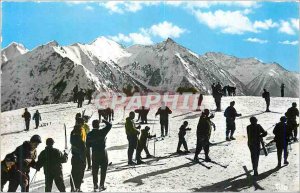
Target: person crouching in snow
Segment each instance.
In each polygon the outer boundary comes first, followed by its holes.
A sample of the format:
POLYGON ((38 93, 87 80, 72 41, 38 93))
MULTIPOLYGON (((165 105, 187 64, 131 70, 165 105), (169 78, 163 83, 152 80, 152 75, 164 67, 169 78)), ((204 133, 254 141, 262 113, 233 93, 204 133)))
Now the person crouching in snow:
POLYGON ((136 156, 137 164, 141 164, 146 163, 141 160, 141 153, 144 149, 145 150, 146 156, 146 158, 149 158, 154 157, 149 153, 146 143, 147 143, 147 139, 150 139, 157 136, 155 135, 150 135, 149 130, 150 132, 150 127, 146 126, 145 128, 141 130, 141 135, 139 141, 138 139, 138 143, 137 147, 136 156))
POLYGON ((191 128, 187 128, 188 124, 188 122, 186 121, 184 121, 183 126, 182 124, 179 130, 178 137, 179 135, 179 140, 177 148, 177 153, 190 153, 190 151, 188 149, 187 143, 185 139, 186 131, 191 130, 191 128), (185 149, 185 151, 184 152, 180 150, 181 146, 182 145, 183 145, 185 149))

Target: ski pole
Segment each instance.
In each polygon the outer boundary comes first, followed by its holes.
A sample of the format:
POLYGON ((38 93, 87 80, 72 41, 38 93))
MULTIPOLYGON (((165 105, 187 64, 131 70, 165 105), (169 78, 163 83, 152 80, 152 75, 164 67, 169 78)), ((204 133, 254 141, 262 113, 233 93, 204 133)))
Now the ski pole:
MULTIPOLYGON (((71 182, 72 182, 71 186, 73 186, 73 187, 74 192, 76 188, 75 187, 75 186, 73 178, 72 173, 70 174, 71 182)), ((72 189, 72 188, 71 187, 71 189, 72 189)))
POLYGON ((30 180, 29 186, 30 186, 35 178, 38 171, 36 169, 36 171, 31 181, 30 180))

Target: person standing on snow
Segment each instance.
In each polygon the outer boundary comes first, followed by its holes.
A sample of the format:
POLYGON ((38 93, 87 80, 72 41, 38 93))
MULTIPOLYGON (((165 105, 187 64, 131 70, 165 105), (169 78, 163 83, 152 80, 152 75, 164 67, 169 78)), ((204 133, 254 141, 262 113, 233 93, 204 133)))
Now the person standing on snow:
POLYGON ((68 154, 66 153, 63 154, 62 152, 55 148, 53 148, 54 141, 51 137, 46 140, 46 148, 39 154, 37 164, 37 171, 39 171, 42 167, 44 168, 45 182, 45 192, 51 192, 52 189, 53 179, 56 185, 56 186, 60 192, 65 192, 65 186, 63 176, 62 167, 62 163, 66 163, 68 159, 68 154))
POLYGON ((30 124, 31 114, 29 113, 27 108, 25 108, 25 111, 22 116, 24 118, 25 122, 25 128, 26 126, 25 131, 29 131, 30 124))
POLYGON ((155 115, 155 117, 158 115, 160 115, 161 132, 161 137, 167 136, 168 134, 169 117, 169 114, 172 114, 172 112, 165 104, 165 102, 162 102, 162 105, 158 110, 155 115))
POLYGON ((275 135, 274 140, 276 144, 277 152, 278 163, 277 167, 279 168, 281 167, 282 153, 283 151, 284 153, 284 163, 286 166, 289 162, 287 160, 288 156, 288 152, 287 148, 289 140, 289 136, 286 121, 286 116, 285 118, 284 116, 280 118, 280 122, 276 124, 275 129, 274 127, 273 134, 275 135))
POLYGON ((247 126, 248 145, 251 155, 251 160, 254 172, 254 176, 258 176, 258 165, 260 152, 261 146, 261 139, 267 135, 267 133, 262 127, 260 124, 257 124, 258 120, 257 121, 256 117, 252 117, 251 116, 250 121, 251 124, 247 126))
POLYGON ((33 117, 33 120, 35 120, 36 129, 35 127, 36 130, 39 126, 39 121, 43 120, 41 118, 41 116, 38 110, 37 109, 33 117))
POLYGON ((150 158, 154 157, 150 154, 146 144, 147 144, 147 140, 152 138, 157 136, 155 135, 150 135, 149 130, 150 132, 150 127, 146 126, 145 128, 141 130, 141 134, 139 139, 138 142, 136 153, 136 156, 137 164, 142 164, 146 163, 142 161, 141 158, 141 154, 143 150, 145 150, 146 156, 146 158, 150 158))
POLYGON ((236 140, 235 139, 233 136, 234 133, 236 129, 235 120, 235 118, 240 116, 243 114, 238 114, 235 108, 234 109, 235 101, 231 101, 230 104, 230 106, 225 110, 224 115, 226 118, 226 141, 236 140), (230 138, 229 136, 230 133, 230 138))
POLYGON ((202 113, 199 120, 197 127, 197 141, 196 150, 195 154, 194 159, 195 162, 199 162, 199 158, 198 157, 203 147, 205 155, 205 160, 206 162, 210 162, 211 160, 209 156, 209 148, 210 142, 209 142, 211 134, 211 131, 212 127, 210 119, 211 119, 214 117, 213 115, 209 116, 210 113, 208 109, 205 109, 202 113))
POLYGON ((262 89, 265 91, 262 93, 262 97, 265 99, 266 105, 266 111, 264 112, 270 112, 269 108, 270 104, 270 94, 266 89, 262 89))
POLYGON ((134 122, 135 114, 132 110, 129 114, 129 117, 126 118, 125 127, 127 137, 129 145, 128 146, 128 153, 127 151, 128 157, 128 165, 134 165, 136 164, 132 159, 134 151, 137 147, 138 139, 138 135, 141 133, 139 132, 141 131, 137 130, 141 128, 140 124, 137 128, 134 122))
POLYGON ((98 175, 99 167, 100 165, 101 171, 100 186, 100 190, 105 190, 106 188, 104 185, 107 171, 108 163, 108 157, 106 149, 106 136, 111 129, 112 128, 112 124, 104 119, 103 121, 106 125, 103 129, 99 130, 99 120, 93 120, 92 125, 93 125, 93 129, 92 131, 88 133, 87 138, 87 143, 86 141, 87 148, 92 148, 92 170, 94 189, 95 191, 99 188, 98 183, 98 175))
POLYGON ((300 124, 297 124, 296 118, 299 117, 299 110, 297 108, 297 104, 298 103, 294 102, 292 103, 292 107, 289 108, 285 114, 287 118, 287 125, 290 136, 293 138, 294 142, 298 141, 297 137, 298 131, 297 133, 297 129, 299 125, 300 124))
POLYGON ((12 169, 11 178, 9 185, 8 192, 16 192, 17 189, 20 184, 21 188, 21 192, 29 192, 29 185, 30 179, 29 175, 30 171, 30 167, 34 168, 35 169, 37 165, 35 160, 37 156, 37 154, 36 150, 38 146, 42 141, 41 142, 41 137, 38 135, 33 135, 30 140, 31 141, 25 141, 22 145, 17 147, 15 151, 12 153, 16 156, 17 160, 16 165, 17 166, 12 169))
POLYGON ((181 128, 180 126, 178 135, 179 139, 177 149, 177 151, 175 152, 180 153, 190 153, 190 151, 188 149, 187 143, 185 139, 186 131, 190 131, 191 129, 192 128, 187 128, 188 124, 187 120, 186 122, 185 120, 182 126, 181 124, 181 128), (185 149, 185 152, 183 152, 180 150, 181 146, 182 145, 183 145, 185 149))

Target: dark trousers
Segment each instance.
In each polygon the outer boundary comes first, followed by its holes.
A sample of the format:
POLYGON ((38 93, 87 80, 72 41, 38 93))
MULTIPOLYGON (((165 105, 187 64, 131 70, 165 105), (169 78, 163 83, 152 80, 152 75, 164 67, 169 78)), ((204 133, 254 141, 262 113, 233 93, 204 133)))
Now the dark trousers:
POLYGON ((3 188, 5 185, 10 179, 10 172, 1 172, 1 192, 3 192, 3 188))
POLYGON ((167 136, 168 134, 168 122, 163 122, 159 123, 161 124, 161 136, 167 136))
POLYGON ((73 98, 74 103, 78 102, 77 101, 77 93, 74 93, 73 98))
POLYGON ((291 138, 296 138, 298 133, 297 131, 298 127, 296 120, 288 120, 287 122, 287 126, 289 134, 289 136, 293 137, 291 138))
POLYGON ((259 157, 260 153, 260 147, 259 145, 255 145, 253 146, 249 146, 249 148, 251 155, 251 160, 254 172, 257 172, 258 168, 259 157))
POLYGON ((86 147, 86 155, 87 167, 90 168, 91 168, 91 153, 90 148, 86 147))
POLYGON ((145 116, 146 115, 141 115, 141 121, 143 124, 147 124, 147 115, 145 116))
POLYGON ((129 141, 128 152, 128 162, 132 161, 132 159, 134 151, 137 147, 137 140, 138 140, 137 136, 131 135, 127 135, 128 143, 129 141))
POLYGON ((81 185, 84 175, 85 168, 86 166, 85 159, 82 159, 78 157, 74 157, 73 155, 71 162, 72 166, 71 173, 72 177, 70 177, 71 190, 74 191, 76 187, 76 189, 80 189, 81 185), (74 182, 74 187, 73 185, 74 182), (72 179, 73 177, 73 181, 72 179))
POLYGON ((229 133, 231 138, 232 137, 236 129, 235 121, 231 120, 226 120, 226 137, 229 137, 229 133))
POLYGON ((146 145, 138 145, 136 152, 136 159, 137 161, 141 161, 141 154, 144 149, 146 154, 148 157, 150 154, 148 149, 146 145))
POLYGON ((35 120, 35 123, 37 129, 39 126, 39 120, 35 120))
POLYGON ((25 130, 29 130, 30 126, 30 120, 25 120, 25 124, 26 128, 25 130))
POLYGON ((179 140, 177 148, 177 151, 180 150, 182 144, 183 145, 185 150, 188 151, 188 149, 186 141, 184 137, 180 137, 179 135, 179 140))
POLYGON ((284 90, 281 90, 281 97, 284 97, 284 90))
POLYGON ((9 183, 9 184, 8 192, 16 192, 17 189, 20 184, 21 188, 21 192, 29 192, 29 174, 27 173, 22 173, 15 170, 16 171, 12 171, 12 177, 9 183))
POLYGON ((91 101, 92 97, 89 97, 88 100, 88 104, 91 104, 91 101))
POLYGON ((270 101, 271 100, 265 100, 266 102, 266 111, 269 111, 270 101))
POLYGON ((104 186, 107 171, 108 163, 108 158, 106 150, 104 152, 98 153, 93 153, 92 156, 92 168, 93 182, 94 186, 98 185, 98 178, 99 166, 101 169, 100 186, 104 186))
POLYGON ((215 98, 215 102, 217 109, 215 110, 220 111, 221 111, 221 99, 217 98, 215 98))
MULTIPOLYGON (((288 144, 284 144, 286 145, 280 143, 276 143, 277 152, 278 164, 279 165, 281 165, 282 156, 282 152, 284 152, 284 161, 286 161, 288 157, 288 152, 287 148, 288 144)), ((287 141, 286 143, 288 143, 287 141)))
POLYGON ((195 158, 197 158, 200 153, 203 147, 205 153, 205 157, 208 157, 209 151, 209 140, 207 139, 197 139, 197 143, 196 147, 195 158))
POLYGON ((76 107, 81 108, 82 106, 83 100, 78 100, 78 106, 76 107))
POLYGON ((63 175, 62 171, 59 171, 59 172, 52 174, 45 174, 45 192, 51 192, 53 183, 53 179, 57 187, 60 192, 66 192, 64 182, 63 175))

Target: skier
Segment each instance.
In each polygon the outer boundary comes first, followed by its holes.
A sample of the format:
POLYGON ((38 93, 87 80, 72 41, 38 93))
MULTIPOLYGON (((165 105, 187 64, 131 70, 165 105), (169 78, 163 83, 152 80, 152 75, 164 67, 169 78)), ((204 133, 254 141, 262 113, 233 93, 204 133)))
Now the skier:
POLYGON ((105 190, 106 188, 104 185, 107 171, 108 163, 108 157, 106 149, 106 136, 111 129, 112 128, 112 124, 105 120, 102 121, 107 125, 103 128, 104 129, 99 130, 99 120, 93 120, 92 124, 93 128, 93 129, 87 136, 87 143, 86 143, 88 148, 92 148, 92 171, 94 188, 95 192, 99 187, 98 186, 98 177, 99 165, 101 169, 100 188, 100 190, 105 190))
POLYGON ((250 121, 251 124, 247 126, 248 145, 251 155, 251 159, 254 172, 254 176, 258 176, 258 166, 260 150, 260 145, 262 138, 266 136, 267 134, 267 133, 262 127, 260 124, 257 124, 258 119, 257 121, 256 117, 252 117, 251 116, 250 121))
POLYGON ((73 100, 75 104, 77 101, 78 87, 78 85, 76 85, 73 89, 73 100))
POLYGON ((56 185, 56 186, 60 192, 66 192, 65 188, 62 169, 62 163, 66 163, 68 159, 68 155, 66 152, 62 153, 62 152, 55 148, 53 148, 54 140, 51 138, 47 138, 46 142, 46 146, 44 150, 39 154, 38 159, 37 166, 37 170, 38 172, 42 166, 44 168, 45 182, 45 192, 51 192, 52 189, 53 179, 56 185))
POLYGON ((198 99, 198 103, 196 111, 200 111, 200 109, 203 99, 203 94, 200 94, 199 98, 198 99))
POLYGON ((287 148, 289 140, 288 137, 288 133, 286 121, 286 117, 284 116, 280 118, 280 122, 276 124, 276 125, 273 131, 274 135, 275 135, 274 140, 276 143, 277 153, 278 163, 277 167, 280 168, 281 166, 282 152, 284 152, 284 163, 286 166, 289 162, 287 160, 288 156, 288 152, 287 148))
POLYGON ((108 107, 106 110, 106 113, 105 118, 106 116, 105 120, 108 120, 110 123, 113 119, 114 121, 114 110, 108 107))
POLYGON ((83 89, 81 89, 77 94, 78 106, 76 107, 81 108, 82 106, 82 104, 84 100, 85 92, 84 94, 83 89))
POLYGON ((92 89, 88 89, 86 93, 88 101, 88 104, 91 104, 91 101, 94 90, 92 89))
POLYGON ((169 114, 172 114, 172 112, 169 108, 169 107, 166 106, 164 102, 162 102, 162 105, 158 110, 155 115, 155 117, 158 115, 160 115, 161 134, 161 137, 167 136, 168 134, 168 128, 169 118, 169 114))
POLYGON ((37 129, 39 125, 39 121, 41 121, 41 117, 39 112, 37 109, 33 117, 33 121, 34 119, 35 121, 36 128, 34 129, 37 129))
POLYGON ((132 110, 129 114, 129 117, 126 118, 125 128, 128 141, 129 145, 128 146, 128 165, 133 165, 136 163, 132 161, 133 153, 134 153, 134 149, 136 149, 138 140, 138 136, 140 132, 140 131, 137 130, 141 128, 140 124, 138 127, 136 127, 134 122, 135 114, 132 110))
POLYGON ((149 130, 150 132, 150 127, 146 126, 145 128, 141 130, 141 134, 139 139, 138 142, 136 153, 136 158, 137 164, 142 164, 146 163, 142 161, 141 158, 141 153, 144 149, 145 150, 146 156, 146 158, 151 158, 153 157, 149 152, 146 144, 148 139, 150 139, 154 137, 156 137, 156 135, 150 135, 149 130))
POLYGON ((235 139, 233 136, 234 133, 236 129, 235 120, 235 118, 240 116, 243 114, 238 114, 235 108, 234 109, 235 101, 231 101, 230 104, 230 106, 225 110, 224 115, 226 118, 226 141, 236 140, 235 139), (230 136, 229 138, 229 134, 230 132, 230 136))
POLYGON ((199 162, 199 158, 198 157, 203 147, 205 155, 205 160, 206 162, 210 162, 211 160, 208 154, 209 154, 209 145, 210 145, 209 141, 211 134, 211 123, 210 119, 214 117, 213 115, 209 116, 210 113, 208 109, 205 109, 202 113, 199 120, 197 127, 197 141, 196 150, 195 154, 194 159, 195 162, 199 162))
POLYGON ((289 108, 285 114, 287 118, 287 126, 290 136, 293 138, 294 142, 298 141, 297 136, 297 129, 299 125, 298 123, 297 125, 296 117, 299 117, 299 110, 297 108, 297 104, 298 103, 294 102, 292 103, 292 107, 289 108))
POLYGON ((212 92, 213 97, 215 98, 215 84, 214 82, 211 86, 212 92))
POLYGON ((181 147, 181 145, 183 145, 185 149, 185 152, 184 153, 190 153, 190 151, 188 149, 187 143, 185 139, 186 131, 190 131, 191 129, 192 128, 187 128, 188 124, 187 120, 186 122, 185 120, 182 126, 181 124, 181 127, 179 129, 179 134, 178 132, 179 139, 177 149, 176 153, 177 152, 178 153, 183 153, 180 149, 181 147))
POLYGON ((26 127, 25 131, 29 131, 30 124, 31 114, 29 113, 27 108, 25 108, 25 111, 22 116, 23 117, 25 121, 25 125, 26 127))
POLYGON ((136 108, 135 113, 138 113, 139 114, 137 122, 138 121, 141 119, 141 122, 139 123, 143 124, 147 124, 147 116, 150 110, 151 109, 148 109, 143 106, 139 109, 137 109, 136 108))
POLYGON ((75 118, 75 125, 77 125, 77 120, 80 120, 77 118, 81 118, 81 113, 76 113, 75 118))
POLYGON ((221 110, 221 99, 223 94, 222 92, 222 88, 219 82, 218 83, 215 87, 214 96, 215 102, 217 109, 216 107, 216 111, 220 112, 221 110))
POLYGON ((270 104, 270 93, 265 89, 263 89, 264 91, 262 95, 263 99, 264 98, 266 102, 266 112, 270 112, 269 108, 270 104))
POLYGON ((72 166, 70 179, 71 189, 72 192, 76 191, 80 191, 82 181, 84 176, 84 172, 86 167, 86 147, 85 143, 86 139, 86 135, 83 126, 84 122, 82 118, 78 118, 77 123, 71 133, 70 140, 72 147, 72 155, 71 162, 72 166))
POLYGON ((37 154, 36 150, 38 146, 42 141, 41 142, 41 137, 38 135, 33 135, 30 140, 31 141, 25 141, 22 145, 18 146, 14 152, 13 153, 16 157, 17 158, 16 167, 13 168, 11 172, 11 179, 9 183, 8 193, 9 192, 16 192, 17 189, 20 184, 21 187, 21 192, 29 192, 29 186, 30 178, 29 180, 30 167, 35 168, 36 168, 36 161, 35 161, 37 154))
MULTIPOLYGON (((88 165, 87 171, 90 171, 91 169, 91 156, 90 147, 86 146, 86 153, 87 167, 88 165)), ((87 121, 91 118, 88 116, 83 116, 84 123, 83 126, 84 130, 86 134, 86 137, 90 131, 90 128, 87 123, 89 122, 87 121)))
POLYGON ((5 185, 11 178, 12 169, 14 168, 17 160, 16 156, 12 153, 6 155, 3 161, 1 161, 1 192, 3 192, 3 188, 5 185))
POLYGON ((281 86, 281 97, 284 97, 284 92, 285 84, 282 83, 281 86))

